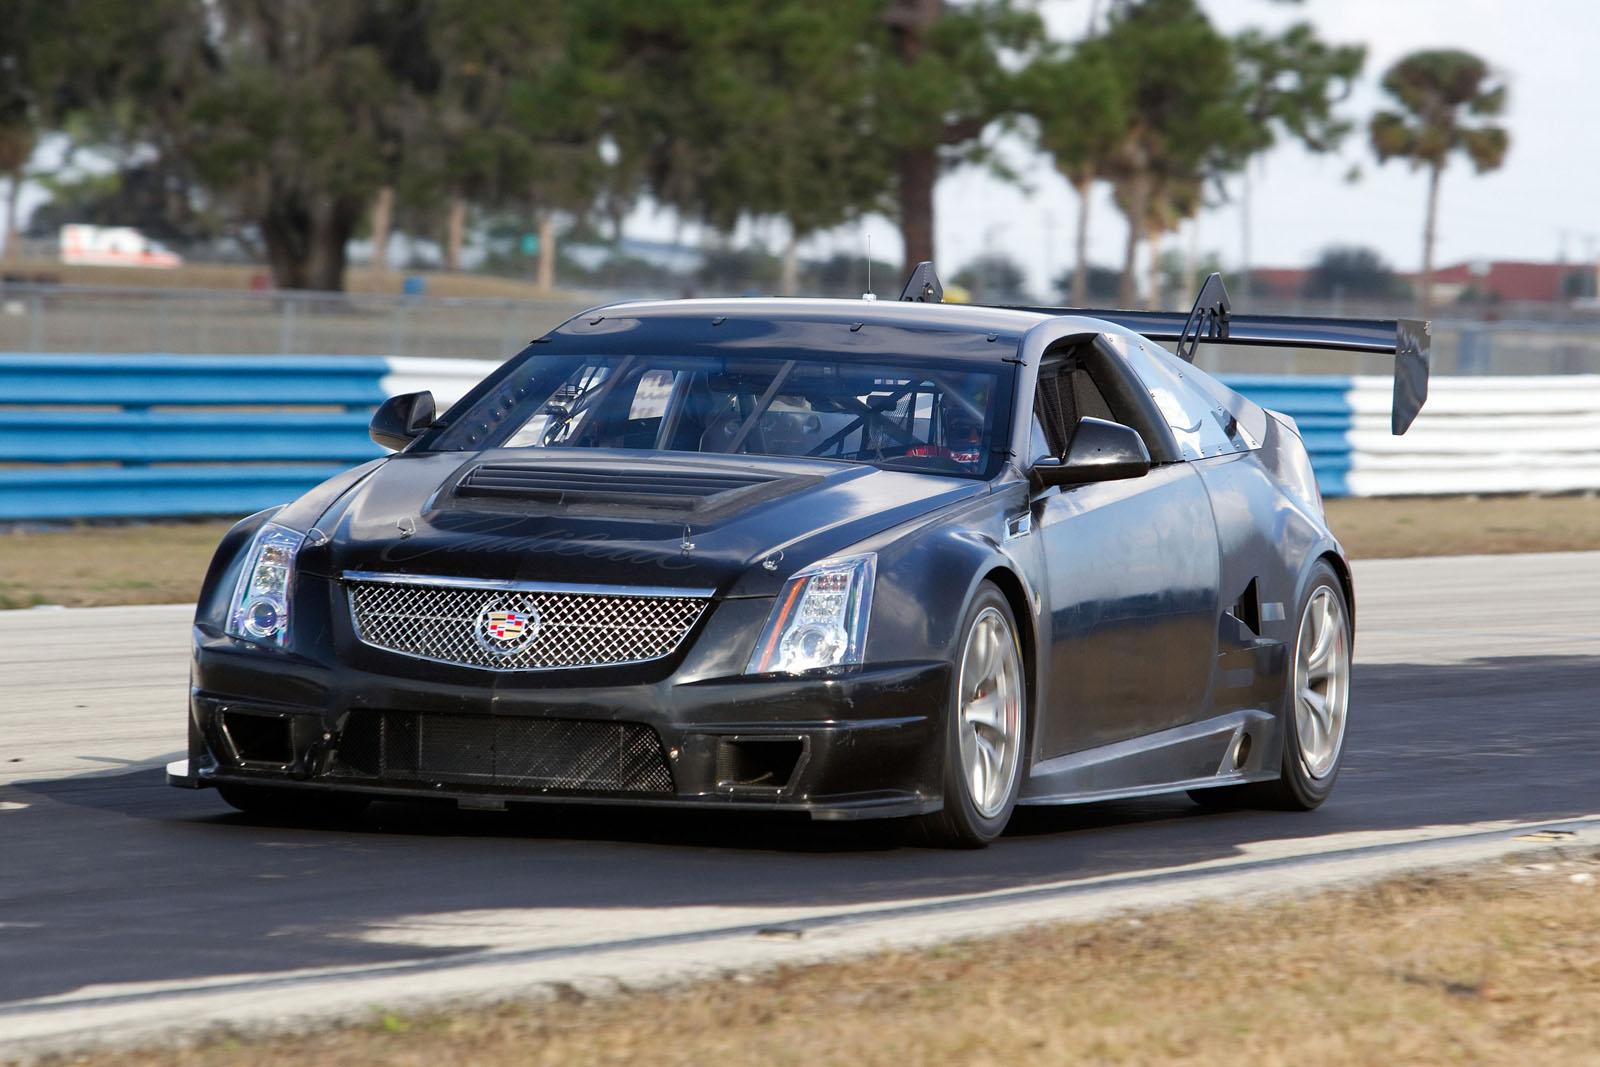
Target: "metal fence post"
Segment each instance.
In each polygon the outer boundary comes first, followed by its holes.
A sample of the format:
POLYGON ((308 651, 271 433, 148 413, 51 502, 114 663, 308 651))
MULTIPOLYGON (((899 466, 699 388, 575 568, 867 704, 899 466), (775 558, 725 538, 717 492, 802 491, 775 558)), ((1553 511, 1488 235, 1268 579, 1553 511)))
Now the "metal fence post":
POLYGON ((279 355, 286 355, 292 354, 294 350, 295 316, 295 300, 288 296, 282 296, 280 300, 280 330, 279 355))
POLYGON ((173 352, 171 337, 169 333, 171 316, 169 309, 172 300, 172 294, 168 292, 162 294, 157 301, 157 305, 159 321, 158 334, 158 349, 163 352, 173 352))
POLYGON ((1458 356, 1456 373, 1463 375, 1477 375, 1486 374, 1489 370, 1492 347, 1492 336, 1488 328, 1482 323, 1463 324, 1458 333, 1458 356))
POLYGON ((390 304, 391 316, 389 354, 396 357, 406 354, 403 347, 406 330, 406 315, 405 298, 403 295, 399 300, 390 304))
POLYGON ((29 309, 29 349, 36 353, 43 352, 43 338, 44 330, 42 297, 37 291, 29 295, 28 305, 29 309))
POLYGON ((508 303, 502 307, 502 324, 500 349, 498 355, 503 358, 507 357, 515 351, 516 339, 513 331, 516 325, 515 310, 515 305, 508 303))

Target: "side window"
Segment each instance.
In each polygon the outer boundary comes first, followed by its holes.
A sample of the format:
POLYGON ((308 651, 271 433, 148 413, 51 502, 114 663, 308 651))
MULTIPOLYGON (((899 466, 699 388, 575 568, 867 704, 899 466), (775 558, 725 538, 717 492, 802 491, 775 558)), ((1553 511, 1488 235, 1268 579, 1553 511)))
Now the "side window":
POLYGON ((1034 433, 1044 436, 1045 446, 1037 455, 1063 456, 1078 418, 1071 388, 1069 361, 1042 366, 1036 386, 1034 421, 1034 433))
POLYGON ((1037 387, 1035 421, 1052 446, 1046 450, 1055 455, 1063 455, 1080 418, 1091 417, 1116 422, 1126 422, 1115 414, 1088 370, 1073 356, 1042 369, 1037 387))
POLYGON ((1185 381, 1185 374, 1191 370, 1174 356, 1150 344, 1132 344, 1127 351, 1128 361, 1155 402, 1176 439, 1183 459, 1190 460, 1248 450, 1250 444, 1235 433, 1230 436, 1228 412, 1213 405, 1208 398, 1185 381))

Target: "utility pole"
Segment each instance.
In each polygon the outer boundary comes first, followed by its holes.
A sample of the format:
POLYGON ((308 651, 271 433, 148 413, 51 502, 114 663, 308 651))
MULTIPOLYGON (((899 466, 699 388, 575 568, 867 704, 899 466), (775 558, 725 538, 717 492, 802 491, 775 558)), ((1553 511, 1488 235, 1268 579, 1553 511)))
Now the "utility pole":
POLYGON ((1251 195, 1250 172, 1251 161, 1247 159, 1241 169, 1242 186, 1240 204, 1241 240, 1239 282, 1237 290, 1241 298, 1248 298, 1251 294, 1252 253, 1251 244, 1251 195))

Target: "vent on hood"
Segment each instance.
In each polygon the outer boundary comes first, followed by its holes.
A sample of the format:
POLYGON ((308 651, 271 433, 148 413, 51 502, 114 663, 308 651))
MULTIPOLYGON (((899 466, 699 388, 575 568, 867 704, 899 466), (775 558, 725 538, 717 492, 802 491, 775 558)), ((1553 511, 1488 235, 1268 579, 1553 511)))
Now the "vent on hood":
POLYGON ((723 494, 771 484, 781 479, 773 475, 734 471, 690 471, 666 469, 626 470, 485 464, 470 471, 458 484, 456 495, 563 504, 618 505, 686 511, 707 505, 723 494))

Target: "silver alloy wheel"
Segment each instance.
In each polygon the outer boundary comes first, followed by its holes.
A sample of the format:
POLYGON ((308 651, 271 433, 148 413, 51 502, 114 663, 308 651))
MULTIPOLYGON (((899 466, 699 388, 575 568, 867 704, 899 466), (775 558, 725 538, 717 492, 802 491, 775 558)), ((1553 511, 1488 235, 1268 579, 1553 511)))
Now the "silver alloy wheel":
POLYGON ((980 613, 968 633, 961 660, 958 690, 960 748, 964 774, 973 804, 981 816, 992 819, 1003 810, 1021 763, 1022 733, 1022 663, 1015 636, 1003 613, 991 605, 980 613))
POLYGON ((1300 762, 1307 775, 1314 779, 1326 778, 1336 767, 1345 732, 1349 699, 1350 643, 1342 602, 1331 587, 1321 586, 1313 593, 1302 617, 1297 641, 1294 685, 1296 728, 1300 762))

